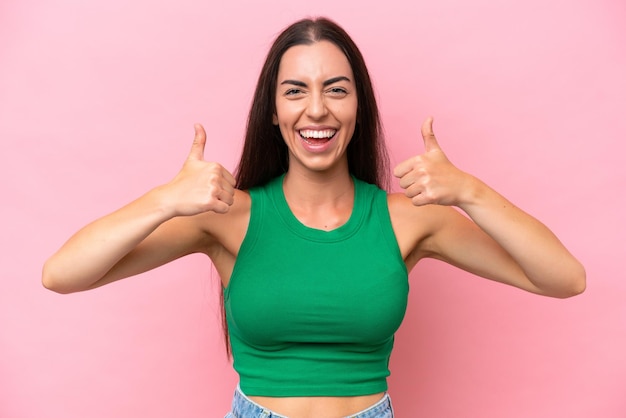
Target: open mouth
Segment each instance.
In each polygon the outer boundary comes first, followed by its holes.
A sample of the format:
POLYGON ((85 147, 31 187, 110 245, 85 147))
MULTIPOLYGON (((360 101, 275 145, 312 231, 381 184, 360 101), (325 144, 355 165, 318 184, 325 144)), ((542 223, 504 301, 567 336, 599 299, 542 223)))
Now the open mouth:
POLYGON ((298 131, 299 134, 303 141, 311 145, 316 145, 324 143, 330 141, 336 134, 337 130, 331 129, 327 129, 323 130, 302 130, 298 131))

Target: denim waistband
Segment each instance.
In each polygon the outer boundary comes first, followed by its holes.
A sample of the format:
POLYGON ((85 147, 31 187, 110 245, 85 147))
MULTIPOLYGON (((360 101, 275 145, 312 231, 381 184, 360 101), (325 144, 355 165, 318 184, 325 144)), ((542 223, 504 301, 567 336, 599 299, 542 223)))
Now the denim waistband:
MULTIPOLYGON (((244 395, 238 385, 234 395, 232 403, 231 412, 224 417, 226 418, 290 418, 260 406, 244 395)), ((362 411, 345 418, 393 418, 393 410, 390 397, 386 392, 382 399, 375 404, 362 411)))

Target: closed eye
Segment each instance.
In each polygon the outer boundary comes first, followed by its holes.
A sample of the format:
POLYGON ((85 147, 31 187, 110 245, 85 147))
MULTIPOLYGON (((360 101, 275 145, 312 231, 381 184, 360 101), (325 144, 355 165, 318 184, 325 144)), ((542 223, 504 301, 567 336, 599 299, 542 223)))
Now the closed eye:
POLYGON ((303 93, 304 92, 300 89, 296 88, 292 88, 285 91, 284 95, 287 96, 293 96, 298 95, 303 93))
POLYGON ((334 97, 343 97, 347 95, 348 93, 347 89, 346 89, 342 87, 334 87, 327 90, 327 93, 334 97))

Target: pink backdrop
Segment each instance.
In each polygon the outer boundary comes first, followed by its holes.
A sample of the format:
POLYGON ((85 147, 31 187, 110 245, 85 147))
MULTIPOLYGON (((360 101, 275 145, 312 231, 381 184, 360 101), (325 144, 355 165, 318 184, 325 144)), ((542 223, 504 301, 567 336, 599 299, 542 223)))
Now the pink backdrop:
POLYGON ((342 24, 361 46, 375 81, 394 163, 422 150, 418 125, 431 113, 441 145, 456 165, 477 175, 549 225, 588 268, 588 290, 581 296, 566 300, 543 298, 473 277, 436 262, 421 263, 412 274, 409 309, 392 358, 390 388, 399 417, 591 417, 616 418, 626 416, 626 314, 624 270, 624 236, 626 105, 626 4, 622 0, 426 1, 389 0, 380 2, 271 0, 254 4, 192 0, 152 1, 3 0, 0 4, 0 136, 2 143, 0 322, 0 416, 10 418, 223 417, 237 379, 224 354, 218 321, 217 281, 204 257, 189 257, 152 272, 91 292, 62 296, 43 290, 39 274, 44 260, 76 229, 175 175, 190 147, 194 122, 204 123, 210 135, 207 157, 234 169, 252 91, 262 60, 273 37, 283 26, 305 15, 328 15, 342 24))

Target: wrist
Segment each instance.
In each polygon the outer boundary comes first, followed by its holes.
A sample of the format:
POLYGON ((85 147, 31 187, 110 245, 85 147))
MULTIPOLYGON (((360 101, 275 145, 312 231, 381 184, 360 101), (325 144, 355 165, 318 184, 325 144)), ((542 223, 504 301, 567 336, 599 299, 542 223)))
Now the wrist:
POLYGON ((172 194, 168 192, 167 185, 160 185, 147 192, 143 197, 146 202, 147 207, 151 208, 154 213, 160 218, 162 222, 166 221, 179 215, 176 209, 176 199, 172 197, 172 194))
POLYGON ((480 202, 483 201, 488 193, 489 187, 479 179, 469 174, 465 173, 464 179, 462 182, 461 192, 456 206, 457 206, 464 210, 476 205, 480 205, 480 202))

